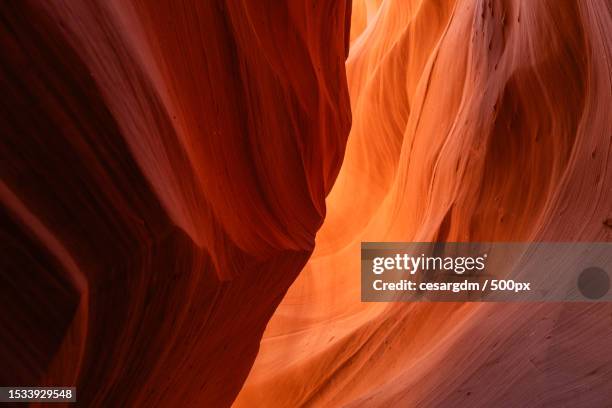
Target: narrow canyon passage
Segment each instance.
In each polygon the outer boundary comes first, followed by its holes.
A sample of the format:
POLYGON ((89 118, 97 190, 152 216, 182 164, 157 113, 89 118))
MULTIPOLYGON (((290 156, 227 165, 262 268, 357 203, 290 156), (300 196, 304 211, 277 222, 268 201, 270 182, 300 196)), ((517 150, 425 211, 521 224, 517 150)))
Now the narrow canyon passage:
POLYGON ((503 407, 608 406, 612 400, 612 303, 361 302, 361 242, 612 242, 612 4, 607 0, 25 0, 0 2, 0 344, 0 403, 9 387, 72 387, 77 399, 63 403, 86 407, 503 407))
POLYGON ((602 406, 612 400, 612 358, 605 351, 612 343, 612 307, 608 304, 524 304, 360 303, 360 241, 611 241, 612 231, 606 223, 612 213, 611 103, 612 19, 609 1, 451 1, 357 0, 353 2, 351 45, 347 68, 353 123, 342 168, 327 201, 328 214, 317 236, 314 253, 275 312, 266 329, 258 357, 234 406, 330 407, 493 406, 497 400, 509 406, 602 406))

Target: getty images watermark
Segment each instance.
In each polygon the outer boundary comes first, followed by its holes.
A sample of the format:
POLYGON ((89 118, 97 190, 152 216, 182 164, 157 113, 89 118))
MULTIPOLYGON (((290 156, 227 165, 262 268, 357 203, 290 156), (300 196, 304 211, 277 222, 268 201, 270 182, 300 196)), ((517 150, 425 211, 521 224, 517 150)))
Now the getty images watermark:
POLYGON ((413 243, 363 242, 361 248, 361 299, 366 302, 417 301, 488 301, 492 302, 593 301, 612 301, 609 273, 612 269, 612 243, 603 242, 591 243, 433 243, 429 242, 413 243))

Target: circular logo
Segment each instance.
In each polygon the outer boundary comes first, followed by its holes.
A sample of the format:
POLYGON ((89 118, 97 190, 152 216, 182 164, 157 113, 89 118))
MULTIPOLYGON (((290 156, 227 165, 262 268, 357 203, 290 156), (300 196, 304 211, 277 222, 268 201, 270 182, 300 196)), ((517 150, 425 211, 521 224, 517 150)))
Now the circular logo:
POLYGON ((610 279, 606 271, 598 267, 590 267, 583 270, 579 275, 577 284, 580 291, 583 296, 589 299, 595 300, 600 298, 607 294, 610 288, 610 279))

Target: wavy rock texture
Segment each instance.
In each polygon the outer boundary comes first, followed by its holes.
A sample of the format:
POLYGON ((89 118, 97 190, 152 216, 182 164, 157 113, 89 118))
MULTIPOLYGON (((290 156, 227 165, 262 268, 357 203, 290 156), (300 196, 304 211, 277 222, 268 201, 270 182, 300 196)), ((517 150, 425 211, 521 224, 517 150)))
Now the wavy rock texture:
POLYGON ((342 169, 327 201, 328 212, 312 257, 275 312, 265 332, 258 358, 234 406, 325 406, 407 407, 412 406, 607 406, 612 400, 612 306, 605 304, 367 304, 359 303, 359 241, 612 241, 612 191, 612 8, 609 1, 481 0, 385 0, 374 13, 375 1, 355 1, 351 51, 347 65, 353 124, 342 169))
POLYGON ((350 110, 344 65, 349 41, 350 5, 344 1, 185 1, 4 2, 0 7, 0 88, 1 92, 0 187, 1 214, 0 312, 0 385, 76 385, 81 406, 228 406, 234 400, 253 362, 266 322, 313 250, 315 234, 325 215, 325 197, 338 173, 350 124, 350 110))

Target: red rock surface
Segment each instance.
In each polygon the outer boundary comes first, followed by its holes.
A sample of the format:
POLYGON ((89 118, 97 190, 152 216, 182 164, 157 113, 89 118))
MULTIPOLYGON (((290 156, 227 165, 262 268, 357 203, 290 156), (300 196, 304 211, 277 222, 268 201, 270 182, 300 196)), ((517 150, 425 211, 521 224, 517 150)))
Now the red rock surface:
POLYGON ((0 4, 0 213, 0 328, 0 385, 76 385, 81 406, 327 407, 608 406, 612 400, 612 307, 607 304, 368 304, 359 302, 360 241, 612 241, 612 9, 608 0, 459 0, 251 1, 80 1, 16 2, 0 4))
POLYGON ((348 51, 350 4, 344 1, 218 1, 187 2, 101 1, 6 2, 0 5, 0 130, 0 201, 1 205, 0 316, 0 385, 76 385, 81 406, 228 406, 236 396, 253 362, 266 322, 313 250, 315 234, 325 215, 325 198, 339 170, 351 121, 344 62, 348 51))

